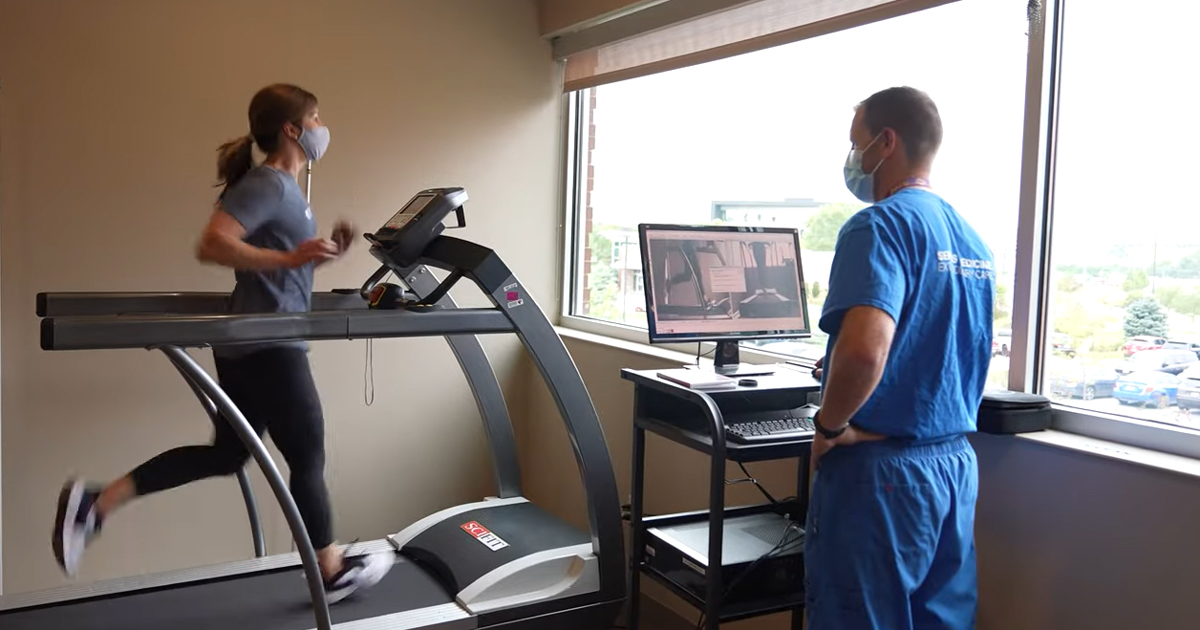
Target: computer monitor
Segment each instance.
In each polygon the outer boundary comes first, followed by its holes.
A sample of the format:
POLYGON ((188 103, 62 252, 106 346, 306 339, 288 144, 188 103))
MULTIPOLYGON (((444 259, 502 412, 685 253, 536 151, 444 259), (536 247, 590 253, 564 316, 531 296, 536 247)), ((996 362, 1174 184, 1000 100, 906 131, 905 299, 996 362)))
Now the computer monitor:
POLYGON ((795 228, 640 224, 639 233, 650 343, 717 341, 714 368, 719 374, 743 374, 751 366, 740 366, 738 343, 743 340, 811 337, 798 232, 795 228))

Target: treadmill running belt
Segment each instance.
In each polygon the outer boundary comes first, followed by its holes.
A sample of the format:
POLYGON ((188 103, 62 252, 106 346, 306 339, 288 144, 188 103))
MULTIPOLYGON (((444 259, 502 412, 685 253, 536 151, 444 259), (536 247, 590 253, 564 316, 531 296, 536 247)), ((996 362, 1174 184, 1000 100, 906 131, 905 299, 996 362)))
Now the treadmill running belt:
MULTIPOLYGON (((223 630, 310 630, 316 625, 303 573, 299 566, 272 572, 235 576, 204 583, 166 587, 151 591, 136 591, 124 594, 0 613, 0 628, 7 630, 223 630)), ((397 564, 378 585, 330 607, 333 624, 341 623, 454 602, 439 584, 413 563, 399 557, 397 564)))

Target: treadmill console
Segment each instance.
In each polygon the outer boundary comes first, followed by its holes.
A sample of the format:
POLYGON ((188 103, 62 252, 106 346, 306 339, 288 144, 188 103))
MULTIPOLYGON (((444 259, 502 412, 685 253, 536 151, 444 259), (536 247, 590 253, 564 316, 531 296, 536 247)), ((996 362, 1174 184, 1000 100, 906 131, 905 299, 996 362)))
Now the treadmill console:
POLYGON ((363 235, 373 245, 372 253, 383 262, 402 267, 406 267, 416 263, 427 246, 448 227, 442 222, 452 211, 456 214, 457 224, 449 227, 460 228, 465 226, 464 205, 467 199, 466 191, 460 187, 427 189, 418 193, 374 234, 369 233, 363 235))

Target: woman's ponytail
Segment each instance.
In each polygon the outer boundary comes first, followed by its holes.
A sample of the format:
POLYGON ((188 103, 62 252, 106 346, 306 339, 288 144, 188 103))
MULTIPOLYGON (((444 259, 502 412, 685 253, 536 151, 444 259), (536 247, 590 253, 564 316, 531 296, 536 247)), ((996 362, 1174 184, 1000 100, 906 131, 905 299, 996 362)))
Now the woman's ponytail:
POLYGON ((218 175, 220 182, 226 190, 234 185, 254 167, 253 150, 254 139, 250 134, 227 142, 220 146, 218 150, 218 175))

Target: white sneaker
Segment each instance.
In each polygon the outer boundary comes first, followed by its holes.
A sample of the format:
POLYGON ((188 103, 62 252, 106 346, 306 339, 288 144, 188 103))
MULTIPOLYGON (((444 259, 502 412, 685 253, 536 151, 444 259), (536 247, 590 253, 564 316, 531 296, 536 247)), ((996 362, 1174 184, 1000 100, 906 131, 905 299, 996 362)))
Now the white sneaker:
POLYGON ((96 502, 100 494, 99 490, 87 487, 83 482, 77 479, 70 479, 63 487, 60 493, 52 543, 57 562, 67 575, 73 578, 77 576, 85 549, 99 534, 101 522, 96 509, 96 502))
POLYGON ((343 567, 340 572, 325 582, 326 597, 329 604, 334 604, 341 601, 357 591, 361 589, 369 588, 379 583, 390 570, 395 562, 395 554, 391 552, 381 552, 363 556, 347 557, 343 560, 343 567))

